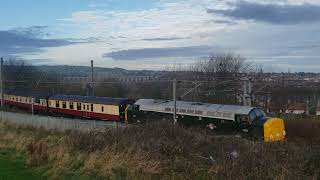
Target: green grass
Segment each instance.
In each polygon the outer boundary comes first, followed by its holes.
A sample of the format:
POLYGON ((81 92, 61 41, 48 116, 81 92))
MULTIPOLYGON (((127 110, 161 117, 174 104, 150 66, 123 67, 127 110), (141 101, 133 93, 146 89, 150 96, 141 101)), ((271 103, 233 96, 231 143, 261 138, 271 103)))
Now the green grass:
POLYGON ((44 179, 39 174, 35 173, 33 169, 31 168, 26 167, 25 163, 25 159, 22 155, 17 155, 14 151, 4 150, 0 149, 0 180, 7 180, 5 179, 12 180, 31 180, 44 179))

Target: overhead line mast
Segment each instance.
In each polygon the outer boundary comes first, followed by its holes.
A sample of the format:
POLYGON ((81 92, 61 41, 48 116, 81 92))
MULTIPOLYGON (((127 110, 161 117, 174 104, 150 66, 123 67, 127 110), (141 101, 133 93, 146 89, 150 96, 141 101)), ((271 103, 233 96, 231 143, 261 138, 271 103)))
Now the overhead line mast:
POLYGON ((94 79, 94 71, 93 60, 91 60, 91 92, 92 90, 91 95, 94 96, 94 81, 93 83, 94 79))
POLYGON ((3 107, 4 103, 4 101, 3 88, 4 90, 3 85, 3 59, 1 56, 0 74, 1 78, 0 76, 0 81, 1 89, 0 87, 1 99, 1 107, 3 107))
POLYGON ((173 94, 174 108, 174 118, 173 116, 174 120, 174 124, 177 124, 177 109, 176 94, 176 89, 177 81, 175 78, 173 81, 173 94))

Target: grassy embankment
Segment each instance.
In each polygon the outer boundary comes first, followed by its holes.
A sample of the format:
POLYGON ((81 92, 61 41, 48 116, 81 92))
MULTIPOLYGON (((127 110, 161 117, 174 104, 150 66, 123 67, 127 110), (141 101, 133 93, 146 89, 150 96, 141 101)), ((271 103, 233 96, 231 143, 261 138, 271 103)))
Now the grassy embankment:
POLYGON ((53 131, 36 130, 31 128, 20 128, 6 124, 0 124, 0 151, 13 150, 26 158, 25 164, 36 173, 41 173, 45 177, 56 179, 75 177, 76 178, 101 178, 148 179, 246 179, 316 179, 320 177, 320 122, 303 118, 306 120, 292 119, 286 121, 287 133, 287 138, 285 142, 267 144, 242 138, 232 137, 215 137, 211 134, 197 129, 188 129, 166 123, 159 123, 124 129, 110 129, 103 133, 93 132, 84 133, 76 132, 61 133, 53 131))
POLYGON ((14 152, 16 151, 11 149, 4 150, 6 149, 1 149, 0 152, 0 179, 11 179, 9 180, 16 179, 31 180, 41 179, 41 177, 40 173, 35 173, 35 171, 31 168, 26 167, 25 162, 25 157, 21 155, 17 156, 18 155, 14 152))

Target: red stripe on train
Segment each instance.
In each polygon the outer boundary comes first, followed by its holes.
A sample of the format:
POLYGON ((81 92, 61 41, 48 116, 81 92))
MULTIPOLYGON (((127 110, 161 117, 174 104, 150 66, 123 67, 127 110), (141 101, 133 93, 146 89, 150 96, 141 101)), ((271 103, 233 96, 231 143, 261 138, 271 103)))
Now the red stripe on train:
POLYGON ((50 112, 56 113, 60 113, 70 115, 81 117, 91 118, 96 119, 104 120, 119 121, 120 119, 121 118, 117 115, 114 115, 99 113, 90 112, 74 110, 67 109, 55 108, 50 108, 50 112))
MULTIPOLYGON (((6 105, 11 105, 26 109, 31 110, 32 108, 32 104, 18 102, 5 100, 4 103, 6 105)), ((45 111, 47 110, 47 107, 45 106, 41 106, 37 104, 34 104, 33 107, 34 110, 38 110, 45 111)))

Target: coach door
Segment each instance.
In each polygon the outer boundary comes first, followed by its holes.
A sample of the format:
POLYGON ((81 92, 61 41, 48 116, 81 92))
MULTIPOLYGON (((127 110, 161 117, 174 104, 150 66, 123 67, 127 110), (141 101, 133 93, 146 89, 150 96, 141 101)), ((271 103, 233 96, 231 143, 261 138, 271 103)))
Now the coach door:
POLYGON ((89 109, 90 111, 90 105, 88 104, 83 104, 83 109, 85 114, 84 114, 86 118, 90 118, 90 114, 89 109))
POLYGON ((90 105, 89 109, 90 107, 89 113, 89 117, 93 118, 94 106, 93 104, 90 104, 90 105))
POLYGON ((86 104, 85 107, 86 117, 91 118, 95 118, 93 116, 94 108, 93 104, 86 104))

